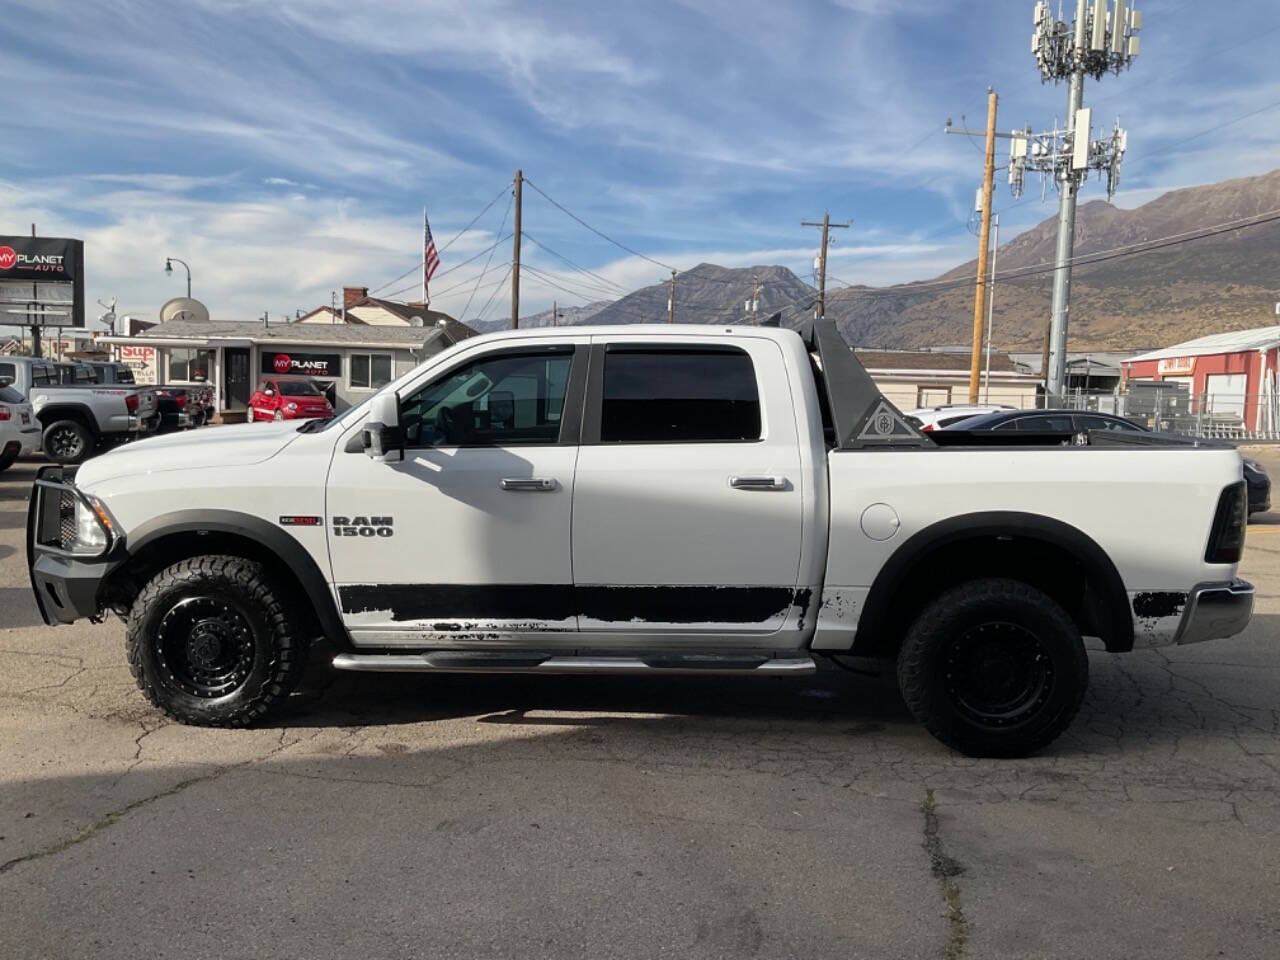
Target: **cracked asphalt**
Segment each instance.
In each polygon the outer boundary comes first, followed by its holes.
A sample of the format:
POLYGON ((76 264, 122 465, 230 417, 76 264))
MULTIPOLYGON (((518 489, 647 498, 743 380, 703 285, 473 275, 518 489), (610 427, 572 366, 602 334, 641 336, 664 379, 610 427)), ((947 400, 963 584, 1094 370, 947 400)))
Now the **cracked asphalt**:
MULTIPOLYGON (((120 623, 44 628, 29 597, 21 537, 34 465, 20 462, 0 479, 0 958, 487 957, 1107 958, 1277 957, 1280 921, 1280 515, 1252 525, 1242 573, 1260 588, 1256 620, 1242 637, 1183 648, 1091 657, 1092 688, 1074 728, 1040 757, 1016 761, 968 760, 941 747, 910 719, 890 678, 831 672, 810 680, 443 678, 333 674, 318 650, 302 692, 274 724, 249 731, 199 730, 169 723, 137 694, 125 664, 120 623)), ((1251 450, 1280 476, 1280 452, 1251 450)))

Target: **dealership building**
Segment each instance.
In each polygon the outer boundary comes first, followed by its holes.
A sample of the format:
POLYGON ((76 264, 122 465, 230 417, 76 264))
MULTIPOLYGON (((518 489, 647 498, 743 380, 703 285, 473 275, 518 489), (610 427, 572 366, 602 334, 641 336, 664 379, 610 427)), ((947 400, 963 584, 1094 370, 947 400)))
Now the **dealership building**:
POLYGON ((247 418, 250 397, 262 380, 276 374, 307 378, 328 394, 339 412, 359 403, 382 386, 432 356, 475 334, 471 328, 439 313, 419 309, 418 314, 399 323, 337 322, 320 323, 169 320, 134 335, 100 336, 97 343, 111 345, 119 359, 131 367, 139 383, 214 383, 219 421, 240 422, 247 418))

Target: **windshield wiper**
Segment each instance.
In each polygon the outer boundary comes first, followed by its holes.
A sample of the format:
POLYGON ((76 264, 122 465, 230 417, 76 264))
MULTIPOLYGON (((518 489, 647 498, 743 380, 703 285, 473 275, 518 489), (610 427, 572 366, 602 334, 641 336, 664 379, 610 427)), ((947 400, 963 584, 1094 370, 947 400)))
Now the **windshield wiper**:
POLYGON ((331 417, 325 417, 321 418, 310 418, 303 423, 297 430, 298 433, 306 433, 315 432, 330 423, 335 418, 331 417))

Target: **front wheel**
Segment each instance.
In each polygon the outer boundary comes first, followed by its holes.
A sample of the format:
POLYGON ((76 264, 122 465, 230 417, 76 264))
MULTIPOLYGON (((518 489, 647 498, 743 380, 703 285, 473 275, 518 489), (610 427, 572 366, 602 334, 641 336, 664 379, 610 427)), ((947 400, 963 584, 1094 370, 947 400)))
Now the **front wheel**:
POLYGON ((42 436, 42 445, 45 455, 58 464, 67 465, 78 464, 89 456, 94 446, 94 438, 89 429, 80 421, 67 419, 54 422, 45 429, 42 436))
POLYGON ((245 726, 265 716, 288 696, 300 679, 307 653, 308 638, 301 633, 286 597, 261 564, 241 557, 210 555, 181 561, 157 574, 136 597, 128 617, 126 643, 129 666, 139 688, 152 704, 182 723, 209 726, 245 726))
POLYGON ((1006 757, 1026 756, 1049 744, 1070 725, 1081 705, 1088 681, 1088 658, 1078 629, 1058 604, 1046 594, 1020 581, 993 578, 967 582, 944 592, 923 611, 909 629, 898 656, 897 671, 901 693, 915 717, 941 742, 971 756, 1006 757))

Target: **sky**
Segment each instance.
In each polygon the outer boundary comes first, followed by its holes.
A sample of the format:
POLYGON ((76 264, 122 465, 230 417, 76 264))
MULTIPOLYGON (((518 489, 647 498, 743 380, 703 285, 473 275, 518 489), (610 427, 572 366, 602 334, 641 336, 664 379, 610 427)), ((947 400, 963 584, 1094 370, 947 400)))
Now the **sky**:
MULTIPOLYGON (((649 0, 643 4, 570 0, 180 0, 83 0, 70 7, 41 0, 5 0, 0 15, 0 78, 5 90, 0 141, 0 232, 84 238, 88 303, 117 296, 119 313, 154 319, 165 300, 185 293, 185 272, 163 273, 166 255, 191 264, 193 293, 220 319, 274 318, 327 304, 345 283, 416 300, 424 206, 442 255, 431 304, 467 321, 509 314, 510 186, 516 168, 524 172, 522 313, 600 298, 666 279, 668 266, 782 264, 810 279, 819 231, 800 224, 824 213, 852 227, 834 232, 828 282, 886 284, 935 276, 977 253, 968 222, 982 167, 981 142, 942 133, 945 119, 984 126, 988 84, 1000 95, 999 127, 1047 129, 1065 118, 1066 86, 1042 83, 1030 52, 1033 0, 792 0, 649 0), (554 205, 552 200, 618 244, 602 239, 554 205)), ((1145 6, 1141 54, 1130 72, 1085 83, 1096 129, 1119 120, 1130 130, 1118 206, 1134 207, 1170 189, 1265 172, 1280 164, 1280 76, 1272 69, 1280 32, 1280 7, 1269 0, 1230 0, 1225 4, 1154 0, 1145 6)), ((1020 203, 996 174, 1003 242, 1056 212, 1056 193, 1031 177, 1020 203)), ((1105 198, 1105 186, 1090 180, 1082 199, 1105 198)))

